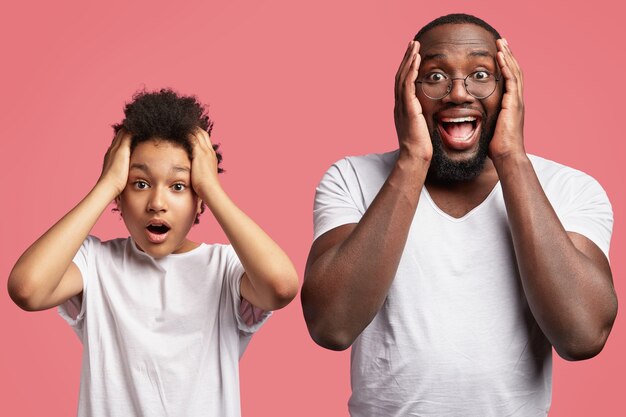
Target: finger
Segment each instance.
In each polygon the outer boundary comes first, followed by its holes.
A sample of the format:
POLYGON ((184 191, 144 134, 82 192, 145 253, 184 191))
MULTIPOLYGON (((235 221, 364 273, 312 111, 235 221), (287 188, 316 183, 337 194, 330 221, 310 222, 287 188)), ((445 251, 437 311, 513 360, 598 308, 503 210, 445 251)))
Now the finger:
POLYGON ((215 154, 214 146, 212 146, 208 132, 203 129, 197 126, 193 131, 190 136, 191 136, 192 146, 194 150, 195 155, 196 149, 200 149, 203 152, 211 154, 215 154))
POLYGON ((119 145, 122 148, 130 149, 132 134, 126 130, 127 129, 122 128, 123 132, 120 140, 119 145))
POLYGON ((510 69, 513 74, 518 81, 518 86, 520 90, 519 93, 521 94, 523 87, 523 74, 520 66, 518 62, 514 56, 506 39, 501 39, 501 49, 504 54, 510 69))
POLYGON ((409 75, 414 64, 419 54, 418 55, 419 43, 415 41, 414 41, 411 49, 411 53, 407 61, 405 66, 404 66, 400 81, 401 85, 406 79, 409 75))
POLYGON ((523 74, 520 66, 517 60, 513 54, 507 40, 504 41, 508 61, 512 63, 510 65, 515 75, 519 82, 520 87, 524 86, 523 85, 523 74))
POLYGON ((207 131, 199 127, 198 126, 197 131, 201 136, 205 144, 209 147, 211 147, 212 143, 211 144, 210 136, 207 131))
POLYGON ((413 101, 416 97, 416 82, 418 75, 419 66, 421 61, 421 57, 417 52, 414 56, 405 79, 403 88, 404 92, 404 102, 408 104, 408 103, 413 101))
POLYGON ((415 58, 417 46, 420 44, 416 41, 411 41, 409 44, 400 66, 396 74, 395 83, 395 91, 396 97, 400 97, 400 93, 402 86, 403 81, 405 78, 415 58))
MULTIPOLYGON (((517 97, 517 100, 521 100, 520 92, 517 80, 510 67, 505 55, 501 50, 497 54, 497 58, 502 74, 504 78, 505 86, 505 94, 512 94, 517 97)), ((503 106, 507 105, 503 100, 503 106)))

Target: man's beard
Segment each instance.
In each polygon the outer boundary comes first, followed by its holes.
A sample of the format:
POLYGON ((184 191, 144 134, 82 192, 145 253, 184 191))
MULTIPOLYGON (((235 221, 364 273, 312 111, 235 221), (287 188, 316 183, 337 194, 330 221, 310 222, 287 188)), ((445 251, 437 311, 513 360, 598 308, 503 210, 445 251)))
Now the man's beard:
POLYGON ((427 178, 431 182, 443 184, 448 184, 456 182, 460 182, 469 181, 477 177, 482 171, 489 152, 489 145, 493 137, 494 133, 498 114, 488 120, 483 118, 485 122, 482 127, 479 140, 477 153, 468 160, 454 161, 447 156, 443 148, 443 143, 439 131, 435 128, 431 135, 431 139, 433 147, 433 154, 427 178))

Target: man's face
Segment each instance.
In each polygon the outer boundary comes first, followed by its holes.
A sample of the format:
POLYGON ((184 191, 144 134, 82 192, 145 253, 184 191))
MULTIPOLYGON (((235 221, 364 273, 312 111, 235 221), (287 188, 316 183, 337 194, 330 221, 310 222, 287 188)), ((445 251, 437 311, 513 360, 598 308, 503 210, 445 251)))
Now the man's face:
POLYGON ((131 155, 128 182, 118 200, 118 207, 132 238, 140 249, 155 258, 160 258, 173 253, 181 253, 191 250, 195 245, 186 238, 200 209, 200 202, 191 185, 191 163, 186 151, 179 145, 163 140, 152 140, 138 144, 131 155))
POLYGON ((468 181, 479 175, 487 158, 489 145, 494 132, 502 96, 502 81, 498 82, 496 89, 489 97, 482 99, 475 98, 466 91, 463 79, 468 75, 477 71, 487 71, 496 76, 501 77, 496 62, 497 50, 494 37, 489 31, 472 24, 447 24, 436 27, 424 34, 420 40, 420 53, 421 59, 418 80, 423 80, 428 77, 438 77, 437 73, 444 73, 450 78, 462 78, 453 82, 451 92, 442 99, 434 100, 424 95, 420 85, 416 85, 416 93, 421 105, 433 142, 433 157, 429 174, 429 180, 440 182, 468 181))

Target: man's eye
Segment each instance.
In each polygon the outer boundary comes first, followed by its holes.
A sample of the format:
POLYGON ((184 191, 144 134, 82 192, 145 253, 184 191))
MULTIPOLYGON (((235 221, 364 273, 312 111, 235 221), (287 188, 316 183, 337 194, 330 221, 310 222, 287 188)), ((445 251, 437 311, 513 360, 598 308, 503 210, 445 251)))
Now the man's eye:
POLYGON ((136 189, 145 189, 149 187, 148 183, 144 181, 139 180, 134 182, 134 185, 136 189))
POLYGON ((491 77, 490 73, 486 71, 477 71, 473 73, 472 74, 471 78, 475 81, 480 81, 482 82, 489 81, 491 77))
POLYGON ((434 73, 427 74, 425 78, 425 81, 429 83, 437 83, 442 82, 447 80, 447 76, 445 74, 437 72, 432 72, 434 73))
POLYGON ((177 184, 172 185, 172 189, 175 191, 179 191, 177 192, 183 191, 187 188, 186 187, 185 185, 181 183, 177 183, 177 184))

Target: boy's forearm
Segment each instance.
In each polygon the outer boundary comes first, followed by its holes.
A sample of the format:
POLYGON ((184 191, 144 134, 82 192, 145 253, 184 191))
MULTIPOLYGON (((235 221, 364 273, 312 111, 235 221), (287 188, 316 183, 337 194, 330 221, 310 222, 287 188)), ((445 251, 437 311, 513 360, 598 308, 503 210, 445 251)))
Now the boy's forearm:
POLYGON ((9 293, 14 300, 20 300, 34 306, 46 304, 45 299, 56 289, 78 250, 101 214, 116 196, 114 188, 101 181, 90 191, 84 199, 30 246, 17 261, 9 277, 8 285, 9 293))
POLYGON ((200 195, 224 231, 243 265, 252 288, 246 288, 242 282, 242 296, 248 290, 252 290, 254 300, 248 300, 258 307, 271 310, 283 307, 295 297, 299 285, 295 269, 290 259, 285 253, 255 222, 236 206, 219 184, 215 184, 200 195))

